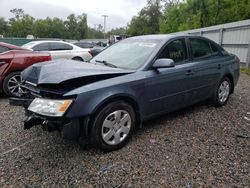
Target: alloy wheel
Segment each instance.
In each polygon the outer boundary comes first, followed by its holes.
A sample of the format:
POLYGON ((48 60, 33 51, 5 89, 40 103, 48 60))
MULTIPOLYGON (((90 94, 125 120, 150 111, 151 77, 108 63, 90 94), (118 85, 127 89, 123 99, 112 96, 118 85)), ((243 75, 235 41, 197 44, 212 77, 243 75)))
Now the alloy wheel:
POLYGON ((23 87, 24 81, 21 76, 22 75, 15 75, 9 79, 7 85, 7 87, 9 91, 13 96, 17 96, 19 97, 23 95, 24 93, 25 95, 25 88, 23 87))

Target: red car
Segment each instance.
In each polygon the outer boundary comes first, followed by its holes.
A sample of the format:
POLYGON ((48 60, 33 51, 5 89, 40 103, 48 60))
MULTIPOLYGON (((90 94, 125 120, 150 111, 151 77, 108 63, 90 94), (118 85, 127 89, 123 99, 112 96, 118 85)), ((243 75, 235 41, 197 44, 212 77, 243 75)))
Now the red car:
POLYGON ((4 92, 6 94, 9 96, 13 96, 17 97, 21 96, 24 92, 24 88, 22 86, 22 79, 20 75, 21 71, 33 64, 40 62, 47 61, 51 60, 51 56, 47 53, 37 52, 32 51, 13 45, 1 42, 0 43, 0 93, 4 92))

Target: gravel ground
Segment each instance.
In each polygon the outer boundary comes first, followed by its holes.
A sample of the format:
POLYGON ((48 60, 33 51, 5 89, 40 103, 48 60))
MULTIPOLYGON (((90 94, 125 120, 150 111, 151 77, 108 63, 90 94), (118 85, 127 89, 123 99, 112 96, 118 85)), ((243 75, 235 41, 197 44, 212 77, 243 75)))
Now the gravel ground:
POLYGON ((227 106, 220 108, 215 108, 202 103, 184 110, 169 114, 145 123, 143 129, 137 131, 127 146, 118 151, 107 153, 92 149, 86 150, 80 149, 77 143, 67 141, 62 139, 56 132, 52 133, 43 132, 39 126, 26 131, 22 129, 23 111, 20 107, 12 107, 8 105, 7 99, 0 98, 0 187, 189 187, 250 187, 250 76, 242 74, 239 83, 227 106))

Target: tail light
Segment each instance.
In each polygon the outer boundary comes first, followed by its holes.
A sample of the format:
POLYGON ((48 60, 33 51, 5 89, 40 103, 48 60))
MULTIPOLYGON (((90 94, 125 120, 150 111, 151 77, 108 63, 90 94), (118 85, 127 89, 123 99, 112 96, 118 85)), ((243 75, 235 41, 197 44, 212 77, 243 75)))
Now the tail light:
POLYGON ((92 57, 93 55, 91 50, 90 50, 88 52, 92 57))
POLYGON ((50 55, 48 56, 47 57, 47 61, 53 60, 52 59, 50 55))

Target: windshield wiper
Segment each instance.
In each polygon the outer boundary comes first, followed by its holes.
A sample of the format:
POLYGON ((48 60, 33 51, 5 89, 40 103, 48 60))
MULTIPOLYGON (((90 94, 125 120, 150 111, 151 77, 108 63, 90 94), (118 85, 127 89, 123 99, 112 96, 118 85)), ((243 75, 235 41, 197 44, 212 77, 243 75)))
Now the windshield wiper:
POLYGON ((113 64, 106 62, 108 61, 102 60, 103 61, 99 60, 95 60, 95 62, 101 63, 105 65, 110 67, 117 68, 117 66, 113 64))

